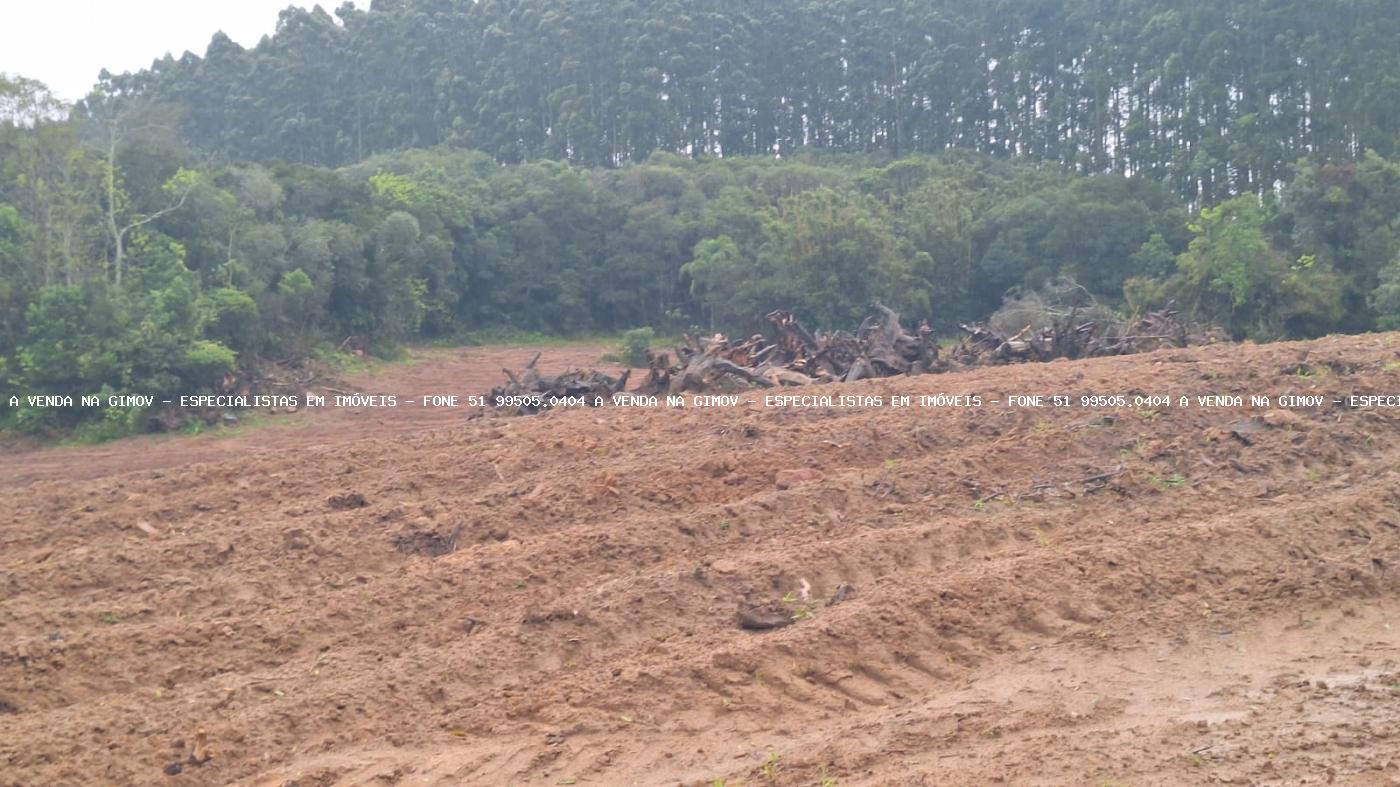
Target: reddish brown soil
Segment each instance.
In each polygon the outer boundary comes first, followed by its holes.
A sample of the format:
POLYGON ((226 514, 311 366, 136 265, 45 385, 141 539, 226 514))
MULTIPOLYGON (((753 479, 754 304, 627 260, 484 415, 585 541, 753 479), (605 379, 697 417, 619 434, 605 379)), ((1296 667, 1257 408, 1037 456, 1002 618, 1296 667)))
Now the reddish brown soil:
MULTIPOLYGON (((371 436, 386 437, 463 423, 471 410, 409 406, 389 409, 378 408, 332 407, 289 414, 255 413, 261 419, 252 427, 221 428, 192 437, 180 435, 152 435, 106 444, 34 450, 10 450, 18 447, 0 445, 0 489, 37 481, 60 480, 85 480, 125 471, 176 467, 289 448, 307 448, 363 440, 371 436)), ((547 348, 502 345, 448 349, 424 348, 410 350, 406 361, 374 366, 370 371, 342 374, 345 393, 392 394, 412 403, 427 395, 482 394, 503 382, 502 368, 521 369, 537 351, 541 356, 537 366, 545 374, 580 368, 614 369, 598 362, 608 347, 581 344, 547 348)), ((333 394, 318 388, 317 392, 328 397, 333 394)))
MULTIPOLYGON (((140 440, 3 458, 4 499, 0 512, 0 784, 575 784, 794 785, 1093 784, 1397 784, 1400 760, 1400 409, 1308 409, 1010 410, 989 404, 981 409, 589 410, 463 422, 462 413, 321 415, 223 440, 140 440), (739 629, 736 611, 773 606, 799 619, 772 632, 739 629), (199 729, 206 730, 208 761, 189 762, 199 729), (1234 435, 1230 427, 1257 413, 1264 424, 1234 435), (851 589, 841 604, 825 604, 843 583, 851 589)), ((852 384, 829 393, 1040 393, 1247 394, 1400 392, 1400 335, 1379 335, 1253 347, 1220 347, 852 384)), ((473 349, 390 370, 375 383, 385 390, 483 389, 519 349, 492 360, 486 380, 463 383, 473 349)))

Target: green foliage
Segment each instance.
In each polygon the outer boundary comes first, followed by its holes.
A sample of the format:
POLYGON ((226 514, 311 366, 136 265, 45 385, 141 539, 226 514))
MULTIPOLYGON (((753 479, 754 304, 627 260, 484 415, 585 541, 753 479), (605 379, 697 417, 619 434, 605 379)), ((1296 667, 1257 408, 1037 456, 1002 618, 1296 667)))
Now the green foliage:
POLYGON ((78 424, 73 431, 72 440, 78 443, 98 443, 119 438, 139 432, 142 413, 141 408, 133 407, 107 406, 100 411, 100 417, 78 424))
MULTIPOLYGON (((16 357, 18 372, 15 387, 26 393, 78 397, 100 389, 104 383, 120 381, 124 375, 124 365, 120 356, 125 332, 129 325, 126 315, 105 285, 98 283, 83 288, 62 286, 41 289, 27 309, 25 319, 26 325, 16 357)), ((38 424, 40 416, 27 417, 29 423, 38 424)))
POLYGON ((1369 151, 1357 161, 1331 161, 1318 165, 1303 161, 1295 166, 1292 180, 1286 187, 1275 223, 1279 232, 1287 232, 1295 258, 1332 268, 1341 276, 1343 313, 1333 328, 1348 331, 1366 330, 1381 316, 1377 288, 1383 285, 1387 270, 1400 254, 1400 164, 1369 151))
POLYGON ((186 350, 185 357, 186 379, 193 381, 203 381, 207 384, 201 388, 213 387, 217 382, 218 378, 235 370, 237 363, 237 352, 217 342, 206 340, 197 340, 186 350))
POLYGON ((304 298, 310 295, 315 288, 308 274, 303 269, 298 268, 283 274, 277 285, 278 294, 292 298, 304 298))
POLYGON ((1150 483, 1160 489, 1167 490, 1177 488, 1187 484, 1187 480, 1185 476, 1178 473, 1169 476, 1159 477, 1155 476, 1149 479, 1150 483))
MULTIPOLYGON (((1306 333, 1336 322, 1342 315, 1342 288, 1338 275, 1328 266, 1309 261, 1304 264, 1291 264, 1270 242, 1265 233, 1266 217, 1255 197, 1241 196, 1201 211, 1199 218, 1188 225, 1194 236, 1186 252, 1177 259, 1178 271, 1158 293, 1172 296, 1199 318, 1222 325, 1237 337, 1268 339, 1292 333, 1306 333)), ((1137 291, 1145 295, 1146 287, 1137 291)))
MULTIPOLYGON (((214 385, 237 367, 306 355, 354 335, 377 356, 394 357, 401 343, 499 337, 608 336, 647 325, 664 334, 696 329, 742 335, 765 329, 764 312, 791 308, 810 328, 854 328, 875 299, 947 333, 1071 277, 1100 309, 1178 307, 1244 338, 1299 337, 1400 325, 1400 148, 1382 74, 1400 47, 1325 46, 1339 41, 1394 42, 1396 19, 1374 12, 1364 29, 1322 7, 1126 6, 1089 11, 1071 2, 1054 23, 1020 4, 905 6, 875 12, 856 3, 796 7, 784 0, 737 15, 716 6, 589 10, 586 26, 567 34, 584 10, 544 0, 553 13, 507 12, 505 4, 404 1, 336 12, 288 10, 276 35, 252 51, 217 36, 204 57, 164 62, 154 71, 108 78, 80 107, 64 107, 32 80, 0 79, 0 391, 78 396, 99 389, 168 396, 214 385)), ((5 417, 43 431, 102 413, 19 408, 5 417)))
POLYGON ((1378 327, 1387 330, 1400 330, 1400 255, 1381 271, 1379 285, 1371 296, 1370 304, 1377 314, 1378 327))
POLYGON ((929 283, 925 275, 930 262, 928 255, 912 250, 895 235, 891 219, 875 199, 855 192, 838 191, 823 186, 783 199, 765 215, 764 241, 759 250, 757 271, 740 300, 751 303, 755 314, 779 307, 793 309, 815 325, 831 327, 857 325, 873 300, 886 300, 891 307, 908 314, 926 314, 929 307, 929 283))
POLYGON ((204 322, 204 334, 210 338, 220 341, 240 350, 252 350, 257 340, 259 315, 257 304, 250 295, 238 289, 219 286, 204 293, 201 303, 204 322))
POLYGON ((619 360, 628 366, 636 368, 643 368, 647 366, 648 360, 648 353, 656 338, 655 330, 648 326, 624 331, 619 349, 619 360))
MULTIPOLYGON (((1209 204, 1234 194, 1270 191, 1299 156, 1344 157, 1368 148, 1396 154, 1400 21, 1384 0, 1318 0, 1312 3, 1162 0, 1105 4, 1081 0, 1048 7, 1020 2, 855 3, 848 0, 775 0, 739 10, 724 0, 630 4, 399 1, 285 10, 268 41, 246 49, 219 33, 201 57, 166 58, 142 72, 104 78, 107 93, 178 104, 185 138, 230 160, 276 160, 337 167, 386 152, 443 145, 476 147, 502 163, 561 158, 591 167, 653 162, 647 199, 674 197, 680 153, 694 157, 793 156, 812 150, 881 155, 886 163, 913 153, 959 148, 993 156, 1024 155, 1077 172, 1130 172, 1166 182, 1174 193, 1209 204)), ((918 163, 904 163, 881 175, 881 185, 898 192, 920 176, 918 163)))
POLYGON ((1259 302, 1276 278, 1278 262, 1264 235, 1262 214, 1256 200, 1247 196, 1241 196, 1216 207, 1203 209, 1198 220, 1187 225, 1195 236, 1186 254, 1179 259, 1179 266, 1188 287, 1195 287, 1198 299, 1210 295, 1222 296, 1230 309, 1248 307, 1259 302))
POLYGON ((717 322, 729 324, 742 320, 747 316, 737 299, 739 287, 745 280, 740 251, 734 241, 727 234, 701 240, 694 247, 691 260, 680 267, 679 272, 690 281, 690 295, 698 300, 710 318, 710 329, 714 330, 717 322))

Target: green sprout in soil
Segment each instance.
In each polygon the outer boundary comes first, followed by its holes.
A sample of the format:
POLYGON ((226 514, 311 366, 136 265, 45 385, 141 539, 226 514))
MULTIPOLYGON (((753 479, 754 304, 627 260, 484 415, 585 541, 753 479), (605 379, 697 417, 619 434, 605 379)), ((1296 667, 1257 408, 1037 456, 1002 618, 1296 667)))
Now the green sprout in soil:
POLYGON ((761 768, 761 772, 765 780, 769 783, 776 783, 777 779, 777 769, 780 757, 776 752, 770 750, 768 760, 761 768))
POLYGON ((1180 487, 1187 483, 1186 477, 1178 473, 1170 476, 1162 477, 1153 477, 1150 479, 1151 483, 1160 489, 1165 490, 1180 487))

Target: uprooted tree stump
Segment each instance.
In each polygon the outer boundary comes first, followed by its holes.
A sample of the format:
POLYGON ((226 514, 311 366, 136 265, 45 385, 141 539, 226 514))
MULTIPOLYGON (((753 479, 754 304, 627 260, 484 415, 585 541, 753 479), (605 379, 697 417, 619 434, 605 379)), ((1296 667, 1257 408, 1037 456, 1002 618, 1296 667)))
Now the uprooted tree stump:
POLYGON ((541 376, 536 367, 541 353, 536 353, 518 376, 509 369, 502 369, 507 378, 507 384, 492 389, 487 398, 488 403, 500 410, 512 411, 518 414, 531 414, 550 408, 550 399, 584 400, 588 404, 600 398, 609 402, 612 396, 625 390, 631 370, 624 370, 616 377, 593 370, 569 370, 556 376, 541 376))

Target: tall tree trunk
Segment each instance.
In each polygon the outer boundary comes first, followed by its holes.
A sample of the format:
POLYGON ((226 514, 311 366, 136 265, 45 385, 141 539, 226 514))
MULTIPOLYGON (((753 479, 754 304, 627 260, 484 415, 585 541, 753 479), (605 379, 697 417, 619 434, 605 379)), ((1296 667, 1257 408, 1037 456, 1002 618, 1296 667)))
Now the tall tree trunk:
POLYGON ((107 199, 106 221, 108 235, 113 247, 112 262, 113 283, 119 287, 122 283, 123 251, 123 230, 119 229, 117 222, 115 171, 116 131, 112 128, 109 132, 106 179, 107 199))

